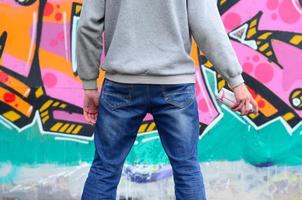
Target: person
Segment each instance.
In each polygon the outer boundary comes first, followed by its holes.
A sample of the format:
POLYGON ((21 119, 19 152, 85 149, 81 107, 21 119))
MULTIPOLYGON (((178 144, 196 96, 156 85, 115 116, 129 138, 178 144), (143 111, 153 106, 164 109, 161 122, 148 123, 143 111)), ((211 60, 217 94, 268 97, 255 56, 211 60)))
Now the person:
POLYGON ((115 199, 125 160, 136 138, 139 127, 144 117, 148 113, 152 114, 163 147, 172 167, 174 183, 175 195, 177 200, 205 200, 206 196, 201 169, 198 160, 197 146, 199 137, 199 125, 195 83, 195 70, 194 63, 190 55, 193 37, 198 46, 206 55, 234 92, 237 102, 232 109, 244 115, 248 114, 248 104, 252 103, 257 114, 258 110, 257 104, 247 89, 242 74, 242 69, 226 32, 219 13, 216 0, 184 0, 180 1, 168 0, 141 0, 137 1, 123 0, 84 0, 77 28, 76 48, 77 66, 78 74, 83 84, 84 96, 83 110, 85 119, 94 126, 94 140, 95 148, 94 157, 83 189, 82 200, 115 199), (97 83, 100 68, 105 71, 105 76, 99 93, 97 83), (104 63, 100 62, 103 46, 105 54, 104 63))

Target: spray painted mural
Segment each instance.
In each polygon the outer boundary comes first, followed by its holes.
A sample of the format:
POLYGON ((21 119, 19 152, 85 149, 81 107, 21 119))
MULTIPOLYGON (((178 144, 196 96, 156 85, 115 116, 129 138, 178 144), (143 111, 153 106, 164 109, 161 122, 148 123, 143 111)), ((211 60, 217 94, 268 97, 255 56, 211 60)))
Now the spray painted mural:
MULTIPOLYGON (((243 75, 247 86, 259 105, 259 115, 249 114, 245 118, 216 102, 215 97, 221 88, 229 88, 206 55, 193 42, 192 53, 196 68, 196 84, 200 126, 199 157, 209 199, 302 199, 302 121, 302 0, 218 0, 217 4, 227 32, 243 69, 243 75)), ((81 110, 83 95, 82 87, 77 73, 75 52, 77 24, 80 16, 82 1, 48 0, 0 0, 0 182, 0 196, 4 199, 79 199, 88 168, 94 154, 93 135, 93 127, 85 122, 81 110)), ((152 116, 148 114, 141 125, 134 145, 126 161, 118 191, 120 199, 174 199, 171 167, 160 142, 152 116), (147 183, 149 191, 144 191, 147 183)), ((100 88, 104 77, 102 70, 98 81, 100 88)))

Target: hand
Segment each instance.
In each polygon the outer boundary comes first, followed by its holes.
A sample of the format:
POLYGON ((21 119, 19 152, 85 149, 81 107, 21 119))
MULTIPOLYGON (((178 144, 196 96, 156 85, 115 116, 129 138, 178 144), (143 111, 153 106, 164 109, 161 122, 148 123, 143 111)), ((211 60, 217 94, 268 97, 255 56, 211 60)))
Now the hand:
POLYGON ((241 115, 242 116, 250 113, 249 103, 251 103, 254 109, 253 113, 258 114, 258 105, 246 87, 247 86, 243 83, 239 85, 232 89, 233 91, 237 102, 236 103, 232 108, 233 111, 239 111, 240 109, 241 115))
POLYGON ((97 119, 99 102, 99 93, 97 89, 89 89, 85 90, 84 91, 84 101, 83 108, 84 116, 88 123, 93 124, 95 124, 97 119))

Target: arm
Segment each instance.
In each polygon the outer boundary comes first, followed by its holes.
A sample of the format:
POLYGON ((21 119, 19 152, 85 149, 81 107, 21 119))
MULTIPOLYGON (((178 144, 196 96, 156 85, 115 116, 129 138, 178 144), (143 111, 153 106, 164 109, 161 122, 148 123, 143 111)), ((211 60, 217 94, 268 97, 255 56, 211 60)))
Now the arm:
POLYGON ((97 89, 97 79, 99 75, 99 69, 101 53, 103 46, 102 39, 102 35, 104 27, 105 1, 106 0, 84 0, 82 6, 80 17, 78 24, 77 31, 76 51, 77 63, 77 68, 78 74, 83 84, 83 89, 97 89))
POLYGON ((217 0, 187 0, 188 4, 188 13, 189 27, 193 37, 195 40, 199 48, 204 51, 206 55, 214 65, 215 69, 221 74, 228 84, 232 89, 237 86, 244 82, 242 75, 242 68, 236 56, 235 52, 233 48, 226 32, 218 10, 217 4, 217 0))

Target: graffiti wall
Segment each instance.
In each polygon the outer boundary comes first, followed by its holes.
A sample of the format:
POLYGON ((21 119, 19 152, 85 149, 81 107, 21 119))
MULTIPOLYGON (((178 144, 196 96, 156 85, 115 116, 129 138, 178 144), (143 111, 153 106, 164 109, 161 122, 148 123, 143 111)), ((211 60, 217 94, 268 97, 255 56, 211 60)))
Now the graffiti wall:
MULTIPOLYGON (((294 200, 302 199, 302 8, 302 0, 218 0, 217 4, 226 30, 243 68, 243 76, 247 86, 259 105, 259 115, 251 114, 243 117, 217 102, 216 96, 222 88, 229 88, 212 63, 193 42, 192 55, 196 68, 196 92, 198 103, 200 128, 199 147, 199 159, 204 177, 208 198, 215 200, 225 199, 294 200)), ((76 32, 82 4, 81 0, 0 0, 0 185, 0 198, 5 199, 36 199, 40 200, 63 199, 79 199, 94 151, 93 136, 93 127, 85 122, 81 109, 83 96, 81 82, 77 74, 77 66, 75 54, 76 32)), ((147 114, 139 129, 136 141, 127 158, 118 190, 119 199, 175 199, 171 167, 161 145, 156 126, 151 115, 147 114)), ((102 70, 98 82, 101 89, 104 74, 102 70)), ((100 59, 104 60, 104 53, 100 59)))

